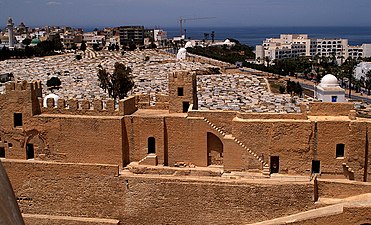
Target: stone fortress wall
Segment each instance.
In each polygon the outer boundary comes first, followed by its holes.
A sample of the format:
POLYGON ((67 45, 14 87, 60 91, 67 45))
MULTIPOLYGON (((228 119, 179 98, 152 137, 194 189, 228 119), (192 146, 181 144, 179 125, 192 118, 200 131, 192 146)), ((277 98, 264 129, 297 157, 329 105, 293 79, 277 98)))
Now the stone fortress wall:
MULTIPOLYGON (((147 139, 153 137, 157 140, 156 153, 160 164, 173 165, 182 161, 199 166, 207 166, 211 164, 209 156, 215 152, 207 152, 211 142, 221 142, 213 145, 223 158, 225 170, 236 170, 263 169, 262 166, 269 164, 270 156, 280 156, 280 173, 295 174, 310 174, 312 160, 320 160, 321 173, 339 175, 344 174, 343 168, 348 166, 357 180, 368 179, 363 169, 366 164, 365 146, 369 122, 365 119, 357 119, 350 103, 338 103, 335 108, 333 104, 319 103, 310 103, 308 112, 290 114, 244 113, 229 111, 197 111, 192 103, 188 106, 186 114, 182 114, 182 102, 195 103, 193 85, 194 79, 185 80, 178 74, 178 80, 169 82, 176 87, 170 87, 170 96, 156 96, 157 102, 151 106, 151 99, 145 95, 130 97, 120 101, 116 109, 113 100, 107 100, 104 105, 101 100, 95 100, 91 105, 87 100, 79 103, 75 100, 69 100, 67 105, 63 99, 59 99, 57 105, 49 98, 47 107, 42 107, 40 97, 40 84, 12 83, 7 86, 7 93, 2 95, 3 135, 16 140, 6 140, 9 145, 4 145, 7 158, 25 158, 22 149, 31 141, 39 142, 36 157, 40 156, 40 159, 56 159, 68 162, 94 162, 94 159, 88 160, 82 149, 93 148, 87 152, 94 152, 94 146, 104 146, 107 151, 111 150, 116 152, 115 162, 121 166, 133 161, 139 161, 148 155, 147 139), (13 123, 14 114, 20 112, 25 122, 21 127, 15 127, 13 123), (344 157, 334 157, 337 144, 344 144, 344 157), (147 114, 137 113, 144 109, 153 109, 155 113, 147 114), (177 84, 182 87, 184 96, 177 96, 177 84), (112 135, 118 135, 115 140, 110 139, 105 126, 112 135), (161 112, 156 114, 156 109, 169 110, 170 114, 161 112), (108 140, 114 143, 104 143, 106 134, 108 140), (120 147, 118 149, 107 147, 111 145, 120 147), (18 135, 6 135, 11 132, 18 135), (71 155, 71 151, 80 153, 71 155), (81 137, 85 141, 78 141, 81 137), (9 142, 12 147, 10 152, 9 142)), ((109 163, 113 160, 106 160, 97 163, 109 163)), ((170 75, 170 80, 175 78, 170 75)), ((96 155, 92 153, 92 159, 96 155)))
POLYGON ((226 171, 244 171, 273 173, 275 168, 272 164, 273 157, 280 157, 277 173, 282 174, 311 176, 315 162, 319 162, 320 176, 324 178, 346 178, 358 181, 371 181, 371 156, 368 151, 370 140, 368 132, 370 125, 369 119, 357 118, 351 104, 338 103, 334 104, 312 103, 303 113, 289 114, 274 114, 244 113, 233 111, 209 111, 197 110, 193 75, 186 72, 178 72, 169 76, 171 89, 168 96, 156 96, 154 105, 150 96, 133 96, 121 101, 116 109, 112 101, 96 101, 92 103, 60 100, 56 104, 49 99, 47 107, 42 107, 40 82, 8 83, 5 94, 0 95, 0 146, 5 152, 4 165, 8 172, 17 196, 22 197, 20 203, 23 213, 78 217, 115 219, 132 224, 139 223, 150 224, 153 218, 159 218, 158 223, 197 223, 198 221, 227 223, 232 220, 236 223, 256 222, 290 214, 314 207, 312 200, 313 184, 264 184, 224 183, 208 181, 186 181, 180 178, 176 180, 124 175, 117 172, 130 163, 141 161, 154 152, 159 165, 172 166, 182 163, 203 167, 212 165, 221 166, 226 171), (339 143, 344 149, 342 157, 336 154, 339 143), (32 160, 26 160, 31 146, 34 152, 32 160), (149 139, 155 140, 155 147, 150 146, 149 139), (189 106, 184 113, 184 102, 188 102, 189 106), (179 87, 184 89, 180 97, 179 91, 179 87), (186 215, 195 215, 192 220, 186 215))

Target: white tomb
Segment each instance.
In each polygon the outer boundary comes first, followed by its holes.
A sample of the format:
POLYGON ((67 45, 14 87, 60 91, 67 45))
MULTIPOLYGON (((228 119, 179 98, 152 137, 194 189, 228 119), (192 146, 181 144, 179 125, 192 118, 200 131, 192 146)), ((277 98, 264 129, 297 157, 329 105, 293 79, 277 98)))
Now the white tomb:
POLYGON ((334 75, 328 74, 321 79, 321 80, 320 84, 316 86, 314 91, 315 97, 323 102, 348 102, 345 98, 345 89, 341 88, 337 79, 334 75))

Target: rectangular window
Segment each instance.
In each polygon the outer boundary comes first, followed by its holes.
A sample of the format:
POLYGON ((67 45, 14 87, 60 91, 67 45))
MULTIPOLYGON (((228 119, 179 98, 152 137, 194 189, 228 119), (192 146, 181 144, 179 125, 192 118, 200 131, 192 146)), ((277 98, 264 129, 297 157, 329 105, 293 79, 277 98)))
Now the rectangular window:
POLYGON ((178 96, 184 96, 184 91, 183 87, 178 87, 178 96))
POLYGON ((337 144, 336 147, 336 158, 342 158, 344 157, 344 153, 345 145, 343 144, 337 144))
POLYGON ((4 147, 0 147, 0 158, 5 158, 5 148, 4 147))
POLYGON ((337 96, 332 96, 332 102, 337 102, 337 96))
POLYGON ((14 113, 14 127, 21 127, 23 125, 22 118, 22 113, 14 113))

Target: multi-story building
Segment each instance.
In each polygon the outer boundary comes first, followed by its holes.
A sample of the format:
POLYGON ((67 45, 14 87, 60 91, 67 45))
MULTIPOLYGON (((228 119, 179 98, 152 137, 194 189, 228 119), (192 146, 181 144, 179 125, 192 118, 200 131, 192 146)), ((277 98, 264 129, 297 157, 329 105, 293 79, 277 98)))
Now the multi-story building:
POLYGON ((167 38, 167 32, 163 30, 159 29, 155 29, 154 32, 154 41, 159 41, 166 40, 167 38))
POLYGON ((262 45, 256 45, 256 61, 259 63, 264 63, 268 58, 271 62, 276 59, 293 58, 300 56, 308 56, 315 57, 313 56, 328 57, 335 57, 339 64, 348 58, 371 57, 371 44, 364 44, 360 46, 350 46, 348 43, 348 39, 337 38, 333 39, 313 38, 309 38, 307 34, 281 34, 279 38, 268 38, 264 40, 262 45))
POLYGON ((92 46, 94 44, 103 45, 104 47, 105 43, 105 36, 103 35, 96 35, 93 33, 84 33, 83 35, 83 39, 86 43, 88 45, 92 46))
POLYGON ((126 45, 131 42, 133 42, 138 45, 143 45, 144 43, 144 27, 142 26, 121 26, 120 29, 120 41, 121 45, 126 45))

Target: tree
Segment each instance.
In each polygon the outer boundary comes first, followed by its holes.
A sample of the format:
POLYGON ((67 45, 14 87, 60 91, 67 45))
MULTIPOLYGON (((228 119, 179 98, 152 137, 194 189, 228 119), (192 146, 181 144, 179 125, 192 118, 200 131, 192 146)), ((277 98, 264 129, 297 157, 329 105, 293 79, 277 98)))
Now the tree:
POLYGON ((71 45, 71 49, 76 50, 77 48, 77 47, 76 43, 72 43, 71 45))
POLYGON ((87 47, 85 42, 83 41, 80 47, 80 50, 84 52, 85 52, 87 47))
POLYGON ((76 56, 75 54, 75 59, 77 60, 81 60, 82 58, 82 56, 77 54, 76 56))
POLYGON ((108 73, 102 66, 99 66, 98 76, 99 84, 100 82, 100 87, 106 91, 108 91, 109 96, 117 100, 125 98, 130 90, 134 87, 134 83, 133 78, 131 74, 132 71, 130 67, 128 67, 121 63, 115 63, 114 70, 113 74, 108 73))
POLYGON ((349 99, 351 96, 351 90, 352 84, 354 81, 353 77, 354 71, 355 68, 358 63, 358 61, 349 57, 341 66, 341 70, 346 74, 348 75, 349 93, 349 99))
POLYGON ((210 33, 204 33, 204 40, 208 40, 209 34, 210 33))
POLYGON ((214 43, 215 37, 215 31, 212 31, 211 34, 212 43, 214 43))
POLYGON ((126 67, 124 64, 120 63, 115 63, 115 68, 111 79, 113 90, 113 96, 111 96, 115 99, 122 99, 126 97, 127 97, 128 92, 134 87, 134 83, 133 78, 131 74, 132 71, 130 67, 126 67))
POLYGON ((100 51, 101 49, 100 45, 98 43, 94 43, 93 46, 93 50, 96 51, 100 51))
POLYGON ((368 93, 368 95, 370 95, 371 85, 371 70, 370 70, 366 73, 365 82, 365 88, 367 89, 368 93))
POLYGON ((112 89, 109 88, 110 84, 110 74, 100 65, 97 67, 99 68, 98 73, 98 79, 100 88, 102 88, 105 92, 107 91, 110 93, 108 93, 111 98, 112 94, 112 89))
POLYGON ((30 45, 32 40, 29 38, 25 38, 22 42, 22 44, 26 45, 26 46, 30 45))
POLYGON ((49 79, 46 84, 49 88, 53 89, 59 87, 61 84, 61 82, 59 78, 57 77, 53 77, 49 79))

